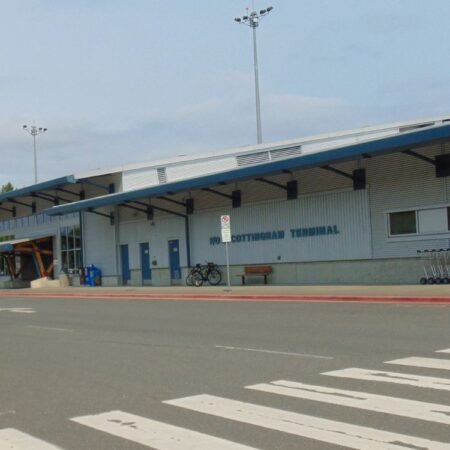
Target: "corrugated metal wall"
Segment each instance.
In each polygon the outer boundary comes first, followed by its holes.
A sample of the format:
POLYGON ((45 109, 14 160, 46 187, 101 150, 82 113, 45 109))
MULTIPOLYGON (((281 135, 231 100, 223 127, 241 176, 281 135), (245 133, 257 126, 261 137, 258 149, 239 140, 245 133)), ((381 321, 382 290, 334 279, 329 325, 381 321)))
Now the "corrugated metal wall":
POLYGON ((297 200, 265 202, 259 205, 245 206, 239 209, 226 208, 195 214, 191 220, 191 228, 192 256, 193 262, 203 262, 210 259, 220 264, 225 264, 225 251, 223 245, 211 239, 220 236, 220 214, 231 214, 232 235, 243 235, 240 242, 235 242, 230 245, 231 264, 291 262, 370 258, 370 229, 368 218, 367 191, 346 191, 303 196, 297 200), (339 234, 318 235, 314 236, 293 237, 291 231, 304 228, 337 226, 339 234), (274 232, 278 233, 284 231, 284 238, 257 240, 260 236, 247 236, 250 234, 274 232))
MULTIPOLYGON (((371 219, 373 239, 373 253, 375 258, 415 256, 418 249, 447 248, 450 235, 420 236, 389 238, 388 234, 387 211, 399 209, 413 209, 428 206, 444 204, 448 203, 449 193, 446 178, 436 178, 434 165, 405 154, 400 153, 392 155, 374 158, 366 162, 369 187, 369 194, 371 210, 371 219)), ((422 155, 430 157, 443 153, 446 148, 439 144, 416 151, 422 155)), ((447 152, 450 145, 447 144, 447 152)))
MULTIPOLYGON (((350 174, 356 168, 367 168, 367 190, 353 191, 350 179, 319 168, 267 177, 271 180, 283 184, 293 179, 298 181, 299 199, 287 201, 285 190, 254 180, 213 187, 218 191, 229 194, 236 189, 242 190, 242 208, 231 209, 230 200, 206 191, 185 192, 170 197, 181 201, 193 197, 195 202, 194 214, 189 217, 191 233, 191 263, 212 260, 220 264, 225 264, 224 246, 213 239, 220 236, 220 214, 231 214, 232 235, 241 235, 241 240, 230 245, 231 264, 278 263, 375 259, 415 256, 417 249, 449 247, 450 233, 428 236, 388 237, 388 211, 448 204, 450 197, 450 182, 445 178, 436 178, 434 165, 408 155, 397 153, 332 166, 350 174), (315 236, 292 237, 291 230, 336 226, 340 233, 315 236), (283 231, 284 239, 253 239, 252 234, 283 231)), ((120 208, 120 225, 114 242, 115 227, 111 227, 107 219, 90 215, 86 225, 86 253, 100 259, 98 265, 114 274, 116 253, 113 247, 126 242, 130 247, 130 267, 137 270, 140 266, 139 253, 139 242, 150 242, 151 259, 157 259, 158 268, 168 267, 168 239, 180 239, 181 265, 186 266, 186 252, 184 219, 159 212, 155 213, 154 226, 140 213, 120 208)), ((450 153, 450 143, 415 150, 421 154, 431 158, 438 154, 450 153)), ((156 204, 184 213, 183 207, 156 200, 152 200, 156 204)))
POLYGON ((119 235, 119 244, 129 244, 130 269, 138 269, 141 267, 139 249, 139 244, 145 242, 149 242, 150 258, 157 261, 156 268, 165 267, 169 267, 168 250, 168 241, 178 239, 180 242, 180 262, 182 266, 186 266, 185 223, 183 218, 170 216, 163 216, 154 221, 139 220, 123 222, 120 224, 119 235))
MULTIPOLYGON (((116 249, 115 226, 110 225, 110 219, 90 213, 85 212, 82 219, 83 225, 82 231, 83 233, 83 243, 84 265, 93 264, 101 269, 104 276, 116 276, 116 249)), ((103 211, 106 213, 110 211, 103 211)))

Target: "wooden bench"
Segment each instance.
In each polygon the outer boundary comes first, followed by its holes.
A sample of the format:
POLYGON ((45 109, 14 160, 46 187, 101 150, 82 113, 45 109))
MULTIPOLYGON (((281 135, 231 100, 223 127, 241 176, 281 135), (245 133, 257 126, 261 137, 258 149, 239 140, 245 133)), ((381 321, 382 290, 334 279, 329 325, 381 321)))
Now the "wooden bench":
POLYGON ((264 278, 264 284, 267 284, 267 280, 268 276, 272 273, 272 266, 264 265, 260 265, 256 266, 245 266, 244 268, 244 272, 240 275, 242 280, 242 284, 245 285, 246 283, 246 277, 251 276, 263 276, 264 278))

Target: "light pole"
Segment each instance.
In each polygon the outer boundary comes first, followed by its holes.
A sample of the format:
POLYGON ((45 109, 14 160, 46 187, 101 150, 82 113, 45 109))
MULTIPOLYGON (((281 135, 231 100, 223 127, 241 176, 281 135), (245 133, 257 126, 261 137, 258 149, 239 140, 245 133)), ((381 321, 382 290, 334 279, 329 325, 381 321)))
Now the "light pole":
POLYGON ((258 144, 262 143, 262 133, 261 120, 260 103, 259 84, 258 63, 257 52, 256 29, 259 25, 261 19, 271 12, 274 8, 270 6, 265 9, 260 10, 259 13, 254 10, 248 14, 234 19, 237 23, 246 25, 253 29, 253 39, 254 61, 255 83, 256 112, 257 132, 257 142, 258 144))
POLYGON ((36 136, 43 133, 47 131, 47 128, 37 127, 34 125, 29 126, 25 124, 22 127, 25 131, 29 133, 33 138, 33 142, 34 162, 34 179, 35 185, 38 181, 37 168, 37 163, 36 142, 36 136))

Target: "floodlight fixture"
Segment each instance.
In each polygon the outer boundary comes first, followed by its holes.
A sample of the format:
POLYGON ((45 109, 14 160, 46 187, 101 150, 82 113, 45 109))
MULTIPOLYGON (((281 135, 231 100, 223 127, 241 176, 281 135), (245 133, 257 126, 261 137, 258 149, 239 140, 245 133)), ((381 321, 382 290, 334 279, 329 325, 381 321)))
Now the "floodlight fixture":
POLYGON ((29 126, 25 124, 23 126, 22 124, 22 129, 29 133, 33 138, 33 143, 34 165, 34 179, 35 185, 38 181, 37 166, 37 161, 36 140, 36 136, 43 133, 48 131, 48 129, 46 128, 41 127, 37 127, 34 125, 29 126))
POLYGON ((247 14, 239 18, 234 19, 237 23, 249 26, 253 31, 254 66, 255 76, 255 92, 256 112, 257 134, 257 142, 258 144, 262 143, 262 129, 261 124, 260 101, 259 87, 258 64, 257 52, 256 29, 259 25, 261 19, 267 15, 273 10, 273 6, 268 6, 268 7, 259 11, 259 13, 255 10, 251 11, 249 15, 247 8, 247 14))

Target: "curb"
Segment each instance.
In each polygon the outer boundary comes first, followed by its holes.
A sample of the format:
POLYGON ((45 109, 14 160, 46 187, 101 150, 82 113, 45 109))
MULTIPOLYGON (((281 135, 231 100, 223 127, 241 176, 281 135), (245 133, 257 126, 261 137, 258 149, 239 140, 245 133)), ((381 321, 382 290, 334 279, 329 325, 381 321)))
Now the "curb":
POLYGON ((34 293, 24 292, 0 292, 0 297, 29 298, 68 298, 91 299, 143 300, 175 300, 198 301, 226 301, 235 302, 239 301, 254 302, 353 302, 376 303, 399 303, 450 304, 450 297, 442 296, 375 296, 353 295, 276 295, 278 296, 263 294, 246 295, 232 294, 141 294, 131 293, 127 294, 117 293, 60 293, 47 291, 34 293))

